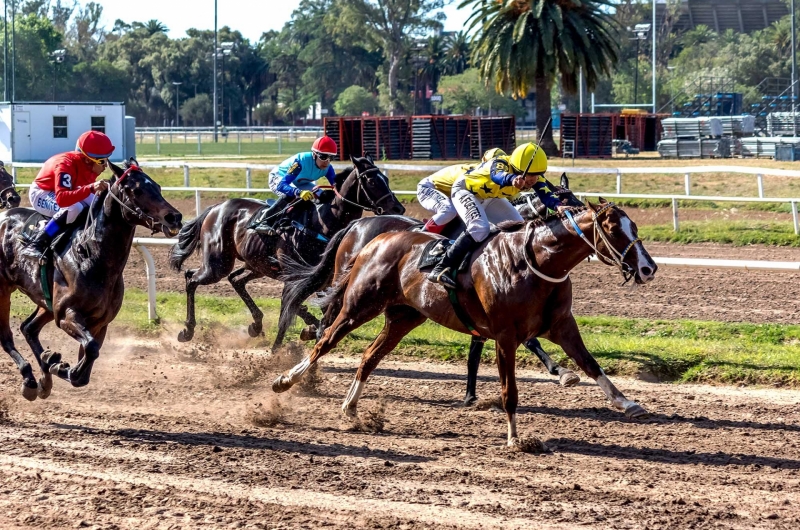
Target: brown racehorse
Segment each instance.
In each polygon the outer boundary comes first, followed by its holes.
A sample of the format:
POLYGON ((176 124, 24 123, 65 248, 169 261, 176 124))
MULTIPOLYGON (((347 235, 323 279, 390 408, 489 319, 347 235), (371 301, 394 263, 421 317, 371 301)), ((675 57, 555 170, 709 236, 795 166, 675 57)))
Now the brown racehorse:
POLYGON ((133 162, 124 169, 109 163, 114 176, 109 191, 99 195, 90 209, 89 222, 73 231, 63 245, 57 244, 53 259, 55 267, 49 266, 47 284, 51 293, 52 309, 48 309, 48 302, 40 281, 40 268, 36 259, 18 256, 22 246, 17 237, 34 210, 15 208, 0 215, 0 338, 3 348, 14 360, 23 378, 22 394, 28 400, 49 397, 52 387, 52 373, 78 387, 89 384, 93 364, 99 356, 109 323, 113 321, 122 304, 124 291, 123 273, 132 245, 136 226, 143 226, 173 237, 181 227, 181 214, 162 197, 160 187, 133 162), (10 325, 11 294, 18 288, 38 306, 21 326, 22 333, 32 350, 43 374, 38 383, 29 364, 16 349, 10 325), (60 353, 45 352, 39 340, 40 329, 53 320, 65 332, 80 343, 78 363, 73 367, 62 361, 60 353))
MULTIPOLYGON (((645 417, 647 413, 643 407, 627 399, 610 381, 584 345, 572 312, 572 290, 568 272, 594 252, 604 262, 617 265, 624 274, 644 284, 654 278, 657 267, 638 238, 636 226, 621 209, 601 199, 599 204, 576 210, 551 217, 546 220, 505 225, 505 231, 487 239, 471 257, 469 272, 458 275, 460 303, 480 334, 496 341, 496 356, 502 390, 503 405, 507 414, 509 447, 519 444, 516 425, 518 395, 515 373, 515 359, 517 347, 529 337, 544 337, 562 347, 586 374, 596 380, 614 406, 631 418, 645 417)), ((381 314, 385 314, 385 327, 367 349, 343 405, 346 414, 354 417, 358 400, 368 377, 383 357, 393 350, 402 338, 429 318, 443 326, 466 333, 467 329, 455 313, 444 288, 426 280, 426 275, 416 267, 425 243, 437 236, 416 232, 396 232, 379 236, 357 255, 351 269, 338 280, 329 296, 342 299, 342 309, 309 356, 285 375, 279 376, 273 384, 273 391, 283 392, 298 382, 306 371, 350 332, 381 314)))
MULTIPOLYGON (((420 222, 411 218, 398 216, 367 217, 352 223, 329 243, 321 260, 315 267, 287 261, 284 266, 287 272, 282 278, 286 283, 281 304, 281 315, 279 323, 279 333, 289 328, 303 302, 310 296, 330 286, 335 278, 344 270, 352 257, 377 236, 384 233, 407 230, 421 226, 420 222)), ((561 386, 573 386, 581 380, 576 373, 561 366, 550 358, 536 338, 525 340, 525 346, 541 360, 550 374, 558 376, 561 386)), ((477 401, 476 388, 477 376, 485 339, 473 336, 470 344, 467 365, 467 387, 464 403, 469 406, 477 401)), ((525 220, 541 219, 547 215, 547 208, 535 194, 525 194, 512 202, 525 220)), ((568 178, 562 174, 559 187, 550 183, 550 187, 565 206, 578 207, 583 205, 569 188, 568 178)), ((324 315, 316 331, 317 338, 321 337, 325 328, 331 324, 341 309, 338 304, 334 303, 323 308, 324 315)), ((465 228, 463 222, 455 220, 447 226, 444 235, 454 238, 465 228)), ((313 324, 305 329, 301 336, 311 336, 315 331, 313 324)))
MULTIPOLYGON (((311 263, 318 262, 325 245, 314 238, 291 239, 284 233, 272 237, 260 235, 248 229, 250 218, 264 205, 260 201, 245 199, 232 199, 206 209, 199 217, 185 224, 179 235, 179 243, 172 248, 170 263, 174 270, 179 271, 184 261, 197 249, 202 255, 201 268, 186 271, 187 317, 184 330, 179 333, 178 340, 182 342, 191 340, 196 326, 195 311, 195 293, 198 286, 216 283, 226 277, 250 310, 254 321, 248 328, 249 335, 256 338, 262 331, 263 314, 246 290, 246 283, 262 277, 278 278, 282 272, 279 259, 285 256, 311 263), (244 267, 232 270, 237 259, 244 262, 244 267)), ((309 225, 327 240, 352 221, 361 217, 365 210, 378 214, 389 213, 402 214, 405 210, 389 188, 388 180, 373 163, 371 158, 350 158, 355 166, 337 174, 335 196, 331 203, 321 205, 309 225)), ((303 307, 299 315, 310 325, 318 320, 303 307)), ((282 342, 283 334, 279 333, 275 341, 276 346, 282 342)), ((304 200, 295 204, 301 206, 304 200)))
POLYGON ((4 164, 0 160, 0 209, 15 208, 19 206, 21 199, 16 189, 13 177, 6 171, 4 164))

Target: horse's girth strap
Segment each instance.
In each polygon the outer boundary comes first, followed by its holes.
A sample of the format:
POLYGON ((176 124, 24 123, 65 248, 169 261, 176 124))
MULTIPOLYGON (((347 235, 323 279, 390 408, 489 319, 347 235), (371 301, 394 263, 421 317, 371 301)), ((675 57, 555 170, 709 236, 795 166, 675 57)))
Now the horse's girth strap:
POLYGON ((460 303, 458 299, 457 292, 455 289, 446 288, 448 295, 450 301, 456 315, 463 325, 467 328, 471 335, 477 337, 481 337, 480 333, 476 330, 473 322, 460 303))

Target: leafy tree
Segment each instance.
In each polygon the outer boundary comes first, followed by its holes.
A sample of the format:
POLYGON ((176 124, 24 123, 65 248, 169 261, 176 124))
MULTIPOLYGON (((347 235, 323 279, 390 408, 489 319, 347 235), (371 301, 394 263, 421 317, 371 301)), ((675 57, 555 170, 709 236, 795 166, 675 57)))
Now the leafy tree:
POLYGON ((443 63, 443 74, 447 75, 462 74, 469 66, 469 57, 470 53, 469 38, 465 32, 459 31, 449 36, 445 42, 446 51, 443 63))
POLYGON ((377 102, 374 95, 362 87, 357 85, 353 85, 344 90, 339 96, 334 105, 334 109, 338 116, 359 116, 365 111, 374 114, 377 107, 377 102))
POLYGON ((552 127, 545 128, 551 116, 551 89, 556 81, 560 81, 563 89, 569 93, 577 92, 580 69, 590 91, 595 88, 600 78, 610 75, 617 60, 618 38, 613 18, 608 14, 613 4, 608 0, 565 1, 561 0, 508 0, 486 3, 481 0, 464 0, 460 7, 475 5, 471 18, 471 28, 480 27, 473 55, 485 82, 493 84, 498 92, 509 93, 516 97, 524 97, 535 86, 537 127, 541 134, 540 142, 546 153, 553 155, 558 151, 552 137, 552 127))
POLYGON ((193 126, 207 125, 213 122, 213 112, 211 98, 208 94, 200 94, 186 100, 181 106, 180 115, 184 123, 189 123, 193 126))
POLYGON ((525 112, 520 103, 510 98, 497 93, 492 87, 488 87, 481 81, 478 69, 467 69, 464 73, 451 76, 442 76, 439 86, 439 92, 442 96, 442 108, 454 114, 474 114, 479 109, 484 112, 494 112, 500 115, 514 115, 520 117, 525 112))

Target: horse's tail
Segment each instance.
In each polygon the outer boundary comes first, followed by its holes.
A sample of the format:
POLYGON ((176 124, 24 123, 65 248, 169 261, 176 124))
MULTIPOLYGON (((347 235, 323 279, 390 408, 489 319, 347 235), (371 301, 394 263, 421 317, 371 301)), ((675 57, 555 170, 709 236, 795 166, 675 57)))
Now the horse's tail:
POLYGON ((288 329, 293 323, 303 302, 314 293, 320 291, 332 282, 337 252, 341 244, 353 225, 353 224, 335 234, 328 243, 320 261, 316 266, 309 266, 301 264, 286 256, 280 258, 281 267, 284 272, 280 278, 284 283, 284 294, 281 304, 281 313, 279 321, 279 329, 288 329))
POLYGON ((197 217, 183 226, 178 235, 178 243, 173 246, 170 251, 169 262, 171 268, 176 271, 180 271, 184 262, 197 248, 202 230, 202 226, 206 218, 214 206, 210 206, 197 217))

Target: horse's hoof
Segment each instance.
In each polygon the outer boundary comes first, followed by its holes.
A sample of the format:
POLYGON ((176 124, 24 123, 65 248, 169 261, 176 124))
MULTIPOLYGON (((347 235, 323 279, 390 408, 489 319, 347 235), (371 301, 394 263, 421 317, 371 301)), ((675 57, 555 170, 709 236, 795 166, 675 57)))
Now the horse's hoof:
POLYGON ((357 409, 356 407, 346 406, 348 405, 343 405, 342 408, 342 412, 347 419, 351 420, 355 420, 358 418, 357 409))
POLYGON ((48 374, 40 378, 38 382, 37 394, 40 399, 47 399, 51 394, 53 385, 53 381, 51 376, 48 372, 48 374))
POLYGON ((643 407, 638 404, 634 403, 626 408, 624 412, 625 416, 629 419, 636 420, 643 420, 649 418, 649 414, 643 407))
POLYGON ((576 385, 580 382, 580 377, 574 372, 564 372, 560 377, 559 380, 560 385, 564 387, 570 387, 576 385))
POLYGON ((315 340, 317 337, 317 326, 313 325, 307 325, 300 333, 300 340, 305 341, 315 340))
POLYGON ((55 375, 63 379, 68 380, 69 374, 70 364, 63 362, 58 363, 49 365, 48 371, 51 375, 55 375))
POLYGON ((525 438, 513 437, 508 440, 508 446, 509 450, 527 453, 543 453, 550 452, 550 450, 542 441, 537 438, 525 438))
POLYGON ((477 396, 473 395, 467 395, 464 400, 463 402, 463 406, 466 407, 471 407, 475 405, 478 401, 478 400, 477 396))
POLYGON ((38 383, 35 387, 30 387, 25 383, 23 383, 22 388, 22 394, 25 399, 29 401, 35 401, 38 396, 38 383))
POLYGON ((186 329, 180 331, 178 337, 177 336, 178 341, 183 343, 191 340, 193 336, 193 331, 190 331, 186 329))
POLYGON ((47 351, 42 354, 41 359, 44 365, 49 366, 60 363, 62 359, 62 355, 57 352, 47 351))
POLYGON ((248 333, 251 338, 259 337, 262 333, 262 326, 261 324, 251 323, 248 327, 248 333))
POLYGON ((281 393, 286 391, 290 389, 293 385, 291 381, 287 376, 281 375, 273 382, 272 388, 273 392, 277 393, 281 393))

